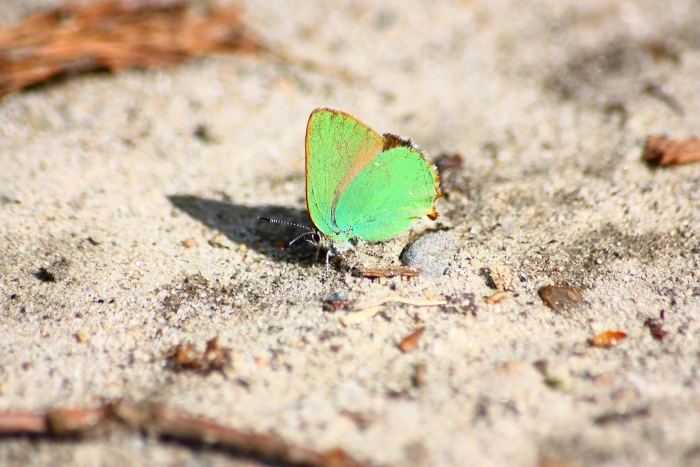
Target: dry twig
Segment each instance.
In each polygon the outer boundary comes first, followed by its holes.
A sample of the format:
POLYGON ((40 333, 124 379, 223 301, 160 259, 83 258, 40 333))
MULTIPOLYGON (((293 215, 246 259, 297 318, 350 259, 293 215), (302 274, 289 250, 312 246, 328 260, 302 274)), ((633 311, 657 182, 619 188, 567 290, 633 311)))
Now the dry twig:
POLYGON ((421 268, 406 266, 392 266, 394 267, 382 268, 374 268, 358 267, 357 270, 362 277, 374 278, 378 278, 400 276, 412 277, 419 276, 423 272, 421 268))
POLYGON ((353 308, 353 313, 347 315, 342 319, 342 323, 347 326, 352 324, 356 324, 365 320, 373 316, 379 312, 381 305, 391 302, 397 302, 417 306, 430 306, 443 305, 447 303, 445 299, 418 300, 402 297, 397 291, 390 294, 358 303, 353 308))
POLYGON ((90 409, 54 409, 47 412, 10 412, 0 413, 0 436, 14 436, 27 434, 57 438, 75 439, 85 434, 95 434, 100 427, 104 429, 117 424, 132 430, 147 433, 152 433, 160 437, 197 445, 207 445, 248 455, 262 460, 294 466, 315 467, 362 467, 367 465, 355 460, 339 449, 324 452, 320 452, 288 443, 279 437, 244 431, 224 426, 203 418, 187 415, 174 408, 160 403, 143 404, 134 404, 119 402, 90 409))
POLYGON ((134 67, 154 67, 178 64, 189 58, 221 52, 246 51, 250 53, 267 49, 246 31, 240 10, 236 9, 213 10, 204 14, 196 14, 187 2, 175 0, 157 2, 121 3, 114 1, 98 2, 84 6, 74 5, 64 6, 28 17, 20 24, 0 31, 0 96, 19 91, 62 75, 106 69, 115 72, 134 67))
POLYGON ((354 306, 354 310, 358 311, 382 305, 391 302, 398 302, 415 306, 430 306, 443 305, 447 303, 447 301, 443 299, 423 300, 419 300, 402 297, 397 291, 384 296, 358 303, 354 306))

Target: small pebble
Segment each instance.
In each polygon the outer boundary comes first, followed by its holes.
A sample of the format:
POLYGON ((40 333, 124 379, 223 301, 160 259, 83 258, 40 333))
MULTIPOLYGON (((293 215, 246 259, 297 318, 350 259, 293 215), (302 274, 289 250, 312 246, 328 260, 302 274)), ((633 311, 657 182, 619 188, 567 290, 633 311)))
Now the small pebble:
POLYGON ((209 244, 214 247, 217 248, 229 248, 228 241, 227 237, 223 234, 222 233, 218 233, 213 237, 209 240, 209 244))
POLYGON ((90 337, 84 332, 81 330, 77 331, 77 332, 75 336, 78 342, 81 343, 85 343, 90 341, 90 337))
POLYGON ((324 302, 323 306, 324 310, 334 312, 340 310, 344 308, 348 305, 348 294, 344 292, 334 292, 327 296, 323 301, 324 302))
POLYGON ((436 232, 426 234, 420 237, 406 247, 402 253, 401 258, 403 264, 412 267, 418 267, 422 269, 422 276, 432 279, 436 279, 440 277, 444 274, 453 258, 458 244, 458 240, 456 236, 447 232, 436 232))

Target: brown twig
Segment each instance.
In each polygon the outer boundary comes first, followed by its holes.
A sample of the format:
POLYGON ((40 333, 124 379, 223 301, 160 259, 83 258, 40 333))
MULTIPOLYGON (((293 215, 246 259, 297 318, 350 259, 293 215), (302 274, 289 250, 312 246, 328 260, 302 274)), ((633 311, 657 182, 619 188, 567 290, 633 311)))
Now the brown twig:
POLYGON ((11 435, 18 434, 44 434, 48 432, 48 424, 47 417, 43 414, 28 412, 6 412, 0 414, 0 435, 7 434, 11 435))
POLYGON ((32 435, 74 439, 83 435, 95 433, 98 428, 106 428, 110 422, 135 431, 151 433, 166 439, 170 439, 197 445, 207 445, 255 457, 262 460, 281 463, 285 465, 311 467, 362 467, 368 465, 356 461, 340 449, 321 452, 288 443, 279 437, 240 430, 224 426, 207 419, 188 415, 172 407, 158 403, 135 404, 119 402, 90 409, 54 409, 47 412, 10 412, 0 413, 0 436, 32 435))
POLYGON ((246 30, 241 13, 238 9, 213 10, 204 14, 196 14, 186 1, 168 0, 163 2, 139 3, 130 4, 113 1, 99 2, 84 6, 65 6, 31 16, 16 26, 0 30, 0 96, 26 88, 65 74, 80 73, 104 69, 115 72, 134 67, 153 67, 173 65, 195 56, 234 51, 255 52, 268 49, 246 30))
POLYGON ((369 268, 360 266, 357 270, 362 277, 373 278, 378 278, 399 276, 414 277, 419 276, 423 270, 419 267, 403 266, 396 266, 385 268, 369 268))

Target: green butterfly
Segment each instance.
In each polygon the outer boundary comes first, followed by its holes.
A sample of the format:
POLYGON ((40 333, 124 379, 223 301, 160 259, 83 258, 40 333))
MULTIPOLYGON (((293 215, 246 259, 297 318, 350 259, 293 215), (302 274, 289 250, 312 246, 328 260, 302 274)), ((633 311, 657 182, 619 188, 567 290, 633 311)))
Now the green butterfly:
POLYGON ((382 136, 353 116, 337 110, 320 108, 313 111, 308 121, 306 135, 306 195, 308 212, 318 232, 308 232, 293 240, 288 246, 305 235, 314 235, 314 240, 323 246, 341 253, 352 249, 357 241, 378 242, 389 240, 408 229, 415 220, 425 215, 432 219, 436 218, 435 202, 442 194, 439 185, 440 178, 435 167, 410 141, 388 133, 382 136))

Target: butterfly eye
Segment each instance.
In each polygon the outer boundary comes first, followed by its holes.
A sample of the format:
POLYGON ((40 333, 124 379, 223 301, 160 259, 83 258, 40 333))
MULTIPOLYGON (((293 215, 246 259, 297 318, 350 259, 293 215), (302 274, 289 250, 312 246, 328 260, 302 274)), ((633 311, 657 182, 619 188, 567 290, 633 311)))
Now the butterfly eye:
POLYGON ((312 235, 312 241, 315 243, 320 243, 321 241, 321 236, 319 232, 314 232, 312 235))

